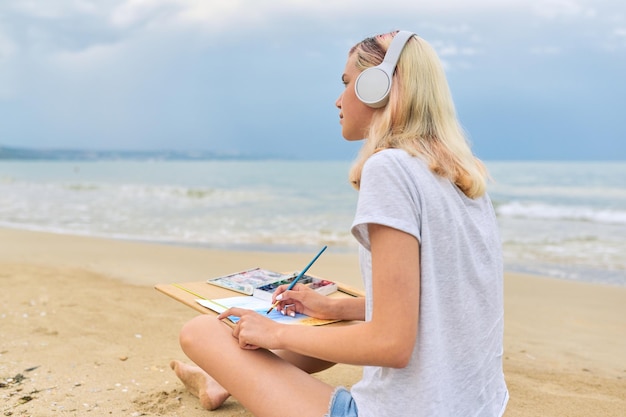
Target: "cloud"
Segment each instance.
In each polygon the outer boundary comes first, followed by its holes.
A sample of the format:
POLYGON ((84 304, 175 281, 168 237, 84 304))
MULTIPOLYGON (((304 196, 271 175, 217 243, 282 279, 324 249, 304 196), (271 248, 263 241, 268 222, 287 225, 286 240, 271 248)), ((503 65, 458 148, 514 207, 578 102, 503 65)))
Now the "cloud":
POLYGON ((17 50, 17 45, 7 36, 0 31, 0 63, 8 61, 15 54, 17 50))
POLYGON ((0 32, 0 99, 9 99, 15 92, 17 83, 16 78, 15 69, 11 62, 14 56, 17 52, 17 47, 13 41, 0 32))
POLYGON ((613 30, 613 35, 618 38, 626 39, 626 27, 624 28, 617 28, 613 30))
POLYGON ((541 46, 531 47, 530 49, 530 53, 536 55, 557 55, 561 53, 562 49, 558 47, 545 45, 546 46, 541 46))
POLYGON ((76 50, 66 50, 60 51, 51 56, 49 62, 63 71, 73 71, 77 72, 92 71, 100 71, 111 63, 120 61, 124 56, 126 47, 124 42, 116 43, 95 44, 89 45, 82 49, 76 50))
POLYGON ((603 45, 604 49, 609 52, 618 53, 623 55, 626 48, 626 27, 618 27, 613 29, 610 33, 609 37, 603 45))
POLYGON ((32 18, 43 19, 55 19, 66 18, 69 16, 79 16, 87 14, 97 14, 102 7, 101 3, 97 6, 95 1, 77 0, 50 0, 46 1, 36 0, 4 0, 8 2, 5 7, 19 14, 28 16, 32 18))
MULTIPOLYGON (((318 140, 339 141, 333 102, 341 88, 337 75, 342 70, 347 49, 363 37, 395 28, 414 29, 435 47, 443 61, 461 111, 485 103, 469 122, 481 137, 479 125, 493 126, 492 108, 505 108, 516 116, 521 96, 530 106, 549 101, 549 111, 563 109, 562 97, 569 97, 565 103, 585 103, 603 89, 613 93, 617 70, 622 70, 626 45, 626 21, 623 0, 446 0, 431 2, 396 0, 341 0, 0 0, 0 140, 24 141, 26 125, 34 140, 73 146, 182 146, 201 148, 214 146, 292 148, 294 153, 322 152, 318 140), (584 100, 569 91, 578 91, 585 85, 584 100), (592 65, 601 69, 602 76, 590 69, 592 65)), ((610 108, 624 108, 623 98, 610 108)))
MULTIPOLYGON (((401 0, 346 0, 342 1, 292 0, 66 0, 5 0, 9 3, 0 7, 0 12, 4 11, 9 19, 20 23, 20 28, 16 23, 7 35, 12 42, 19 45, 36 43, 45 50, 60 50, 89 48, 96 44, 116 42, 123 38, 185 34, 198 36, 197 42, 216 42, 212 35, 218 34, 227 35, 220 42, 236 41, 259 31, 296 34, 310 27, 319 32, 333 28, 347 33, 361 22, 366 26, 392 28, 399 24, 411 23, 445 38, 479 38, 477 25, 494 18, 507 21, 532 13, 542 18, 553 19, 564 16, 575 18, 596 16, 594 9, 574 0, 444 0, 434 2, 408 2, 401 0)), ((523 21, 511 26, 524 25, 523 21)))
POLYGON ((123 28, 138 27, 145 25, 148 26, 159 23, 166 24, 174 18, 187 6, 184 1, 176 0, 126 0, 114 8, 109 14, 109 21, 115 27, 123 28))
POLYGON ((594 8, 586 6, 581 1, 567 0, 544 0, 534 2, 531 7, 535 14, 543 18, 550 19, 554 19, 562 17, 572 17, 593 18, 597 16, 597 12, 594 8))

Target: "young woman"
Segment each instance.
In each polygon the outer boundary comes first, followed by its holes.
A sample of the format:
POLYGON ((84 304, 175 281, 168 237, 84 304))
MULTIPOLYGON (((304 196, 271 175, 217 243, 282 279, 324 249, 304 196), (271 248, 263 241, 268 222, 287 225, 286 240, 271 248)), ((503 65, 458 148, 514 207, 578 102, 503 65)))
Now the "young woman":
POLYGON ((366 295, 365 299, 341 299, 324 297, 300 285, 289 291, 282 286, 274 295, 282 312, 289 314, 293 308, 314 317, 361 320, 352 326, 292 326, 278 324, 259 314, 234 307, 217 318, 202 314, 184 326, 179 339, 184 352, 198 367, 172 362, 177 375, 208 409, 219 407, 231 394, 256 416, 359 416, 363 417, 404 416, 502 416, 509 397, 502 371, 503 304, 501 247, 494 211, 485 190, 487 173, 480 161, 473 156, 457 118, 443 69, 435 52, 423 39, 410 33, 397 32, 365 39, 350 50, 342 78, 345 89, 336 101, 344 139, 365 141, 350 174, 351 183, 360 191, 352 233, 361 245, 359 254, 366 295), (335 363, 363 365, 363 378, 349 390, 332 387, 310 375, 335 363), (219 321, 230 314, 242 318, 233 330, 219 321), (393 75, 388 97, 370 99, 389 87, 385 73, 393 75))

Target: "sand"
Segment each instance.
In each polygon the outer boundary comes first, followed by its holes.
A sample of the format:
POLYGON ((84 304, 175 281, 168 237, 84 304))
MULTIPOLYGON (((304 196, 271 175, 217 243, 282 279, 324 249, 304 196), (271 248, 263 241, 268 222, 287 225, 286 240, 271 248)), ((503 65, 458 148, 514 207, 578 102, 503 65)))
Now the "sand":
MULTIPOLYGON (((197 313, 153 289, 154 284, 200 280, 254 266, 280 270, 296 270, 309 261, 310 253, 299 254, 222 251, 0 229, 0 415, 27 416, 252 416, 231 397, 221 409, 211 412, 202 409, 195 398, 187 392, 168 366, 172 358, 188 362, 178 347, 177 336, 181 325, 197 313)), ((505 374, 511 396, 506 416, 626 416, 626 287, 613 287, 507 273, 505 279, 505 374)), ((337 254, 328 251, 310 271, 361 288, 356 254, 337 254)), ((341 365, 319 374, 320 378, 330 383, 350 386, 360 378, 360 367, 341 365)))

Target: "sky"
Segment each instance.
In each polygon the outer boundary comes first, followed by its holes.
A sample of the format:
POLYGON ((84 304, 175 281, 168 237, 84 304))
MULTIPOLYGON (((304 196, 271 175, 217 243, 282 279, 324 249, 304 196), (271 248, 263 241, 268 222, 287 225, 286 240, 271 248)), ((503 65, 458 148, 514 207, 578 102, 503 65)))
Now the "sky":
POLYGON ((483 160, 563 160, 626 161, 626 3, 622 0, 377 0, 1 0, 0 5, 0 146, 47 149, 142 150, 201 150, 227 154, 266 155, 298 159, 352 159, 361 145, 343 141, 335 101, 342 90, 341 77, 349 48, 363 38, 397 29, 412 30, 432 44, 443 61, 461 123, 467 129, 474 152, 483 160))

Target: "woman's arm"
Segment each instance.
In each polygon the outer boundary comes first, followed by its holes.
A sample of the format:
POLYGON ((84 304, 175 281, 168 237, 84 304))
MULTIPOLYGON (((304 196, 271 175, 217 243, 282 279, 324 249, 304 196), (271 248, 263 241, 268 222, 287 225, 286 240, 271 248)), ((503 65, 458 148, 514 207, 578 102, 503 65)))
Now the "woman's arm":
POLYGON ((359 365, 374 365, 400 368, 407 365, 411 357, 417 334, 420 290, 419 245, 415 237, 399 230, 379 225, 369 224, 372 259, 373 287, 373 312, 371 321, 348 326, 302 326, 280 325, 254 313, 248 314, 242 311, 242 317, 233 333, 242 347, 254 348, 258 346, 270 349, 284 349, 297 353, 329 361, 359 365))
POLYGON ((278 300, 280 302, 277 309, 285 314, 291 314, 295 312, 301 313, 313 317, 323 319, 356 320, 365 320, 365 300, 363 297, 335 298, 325 296, 304 285, 298 284, 291 290, 287 290, 287 285, 279 286, 273 296, 272 303, 278 300))

